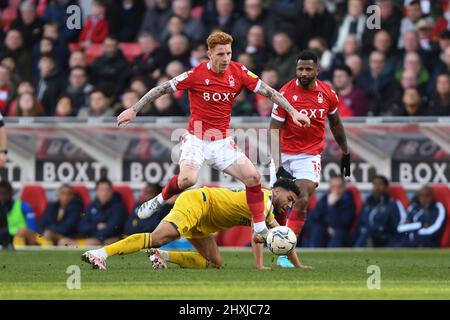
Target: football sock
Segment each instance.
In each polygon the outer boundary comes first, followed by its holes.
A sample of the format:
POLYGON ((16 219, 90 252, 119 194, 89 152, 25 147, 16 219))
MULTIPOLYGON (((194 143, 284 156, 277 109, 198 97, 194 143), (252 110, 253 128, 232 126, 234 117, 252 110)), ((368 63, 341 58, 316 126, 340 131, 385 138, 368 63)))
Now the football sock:
POLYGON ((252 218, 254 225, 255 232, 260 232, 266 228, 265 222, 264 211, 264 195, 261 189, 261 184, 251 187, 246 186, 246 197, 248 206, 252 215, 252 218))
MULTIPOLYGON (((202 255, 197 252, 192 252, 186 251, 182 252, 176 251, 166 251, 168 258, 166 261, 176 264, 183 268, 198 269, 204 269, 208 267, 208 262, 202 255)), ((159 250, 165 259, 165 257, 162 250, 159 250)))
POLYGON ((305 223, 306 219, 306 212, 301 213, 294 209, 292 209, 288 219, 287 222, 287 226, 293 230, 297 237, 299 235, 305 223))
POLYGON ((110 245, 105 246, 104 249, 106 252, 108 257, 119 254, 128 254, 133 253, 145 248, 150 248, 152 245, 152 233, 140 233, 138 234, 134 234, 124 239, 110 245))
POLYGON ((176 175, 172 177, 163 189, 161 195, 162 195, 162 199, 165 201, 172 197, 173 196, 182 192, 183 190, 179 188, 178 183, 178 175, 176 175))

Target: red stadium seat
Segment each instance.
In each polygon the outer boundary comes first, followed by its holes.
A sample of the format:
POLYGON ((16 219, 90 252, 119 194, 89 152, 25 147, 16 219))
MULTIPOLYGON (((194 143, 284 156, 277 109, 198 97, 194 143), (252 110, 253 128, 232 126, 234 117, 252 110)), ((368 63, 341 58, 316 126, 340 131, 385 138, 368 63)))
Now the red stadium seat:
POLYGON ((356 229, 358 224, 359 218, 363 204, 362 198, 360 192, 355 185, 349 185, 348 184, 347 189, 351 191, 352 193, 355 204, 355 214, 352 225, 351 232, 353 234, 357 231, 356 229))
POLYGON ((122 199, 122 200, 127 211, 127 214, 131 214, 135 205, 135 201, 134 194, 130 186, 124 185, 117 185, 113 187, 114 191, 119 193, 121 195, 122 199))
POLYGON ((43 215, 48 203, 46 194, 45 190, 41 185, 35 184, 29 184, 24 186, 21 196, 21 200, 27 202, 32 208, 36 216, 36 221, 39 223, 43 215))
POLYGON ((402 185, 398 184, 394 184, 389 186, 389 193, 391 197, 401 202, 404 208, 407 209, 409 205, 409 200, 405 191, 402 185))
POLYGON ((17 8, 15 7, 6 7, 1 14, 1 19, 3 30, 6 31, 8 30, 12 22, 17 18, 18 12, 17 8))
POLYGON ((88 205, 92 202, 88 188, 85 185, 81 184, 73 184, 72 187, 75 193, 79 195, 82 200, 84 208, 86 209, 88 205))
POLYGON ((137 43, 131 42, 133 43, 120 43, 120 47, 125 57, 130 63, 134 61, 135 58, 143 52, 142 47, 137 43))
POLYGON ((87 64, 89 65, 93 62, 104 53, 104 49, 103 44, 90 44, 86 49, 85 51, 87 64))
POLYGON ((447 216, 446 223, 443 234, 441 238, 441 247, 450 247, 450 190, 447 185, 443 184, 436 184, 432 185, 433 193, 435 200, 440 202, 445 206, 447 216))

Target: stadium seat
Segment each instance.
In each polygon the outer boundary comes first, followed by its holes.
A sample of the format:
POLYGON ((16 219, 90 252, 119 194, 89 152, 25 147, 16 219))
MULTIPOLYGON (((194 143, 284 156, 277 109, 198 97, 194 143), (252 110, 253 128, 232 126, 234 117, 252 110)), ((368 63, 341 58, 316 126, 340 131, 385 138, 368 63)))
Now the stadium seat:
POLYGON ((358 224, 359 218, 363 204, 362 198, 360 192, 355 185, 349 185, 348 184, 347 189, 351 191, 352 193, 355 204, 355 214, 352 225, 351 232, 353 234, 357 231, 356 229, 358 224))
POLYGON ((409 205, 409 200, 405 190, 404 189, 402 185, 398 184, 394 184, 389 186, 389 193, 391 197, 401 202, 404 208, 407 209, 409 205))
POLYGON ((22 192, 21 196, 21 200, 27 202, 32 208, 35 214, 37 223, 41 220, 48 203, 46 194, 45 190, 41 185, 35 184, 29 184, 24 186, 22 192))
POLYGON ((90 44, 86 49, 85 51, 87 64, 89 65, 93 62, 104 53, 104 49, 103 44, 90 44))
POLYGON ((446 224, 444 228, 444 231, 441 238, 441 247, 450 247, 450 190, 447 185, 443 184, 436 184, 432 185, 433 193, 435 200, 441 202, 444 206, 446 210, 447 215, 446 220, 446 224))
POLYGON ((133 43, 120 43, 120 48, 121 48, 125 58, 126 58, 128 62, 132 63, 136 57, 136 56, 140 55, 143 51, 141 46, 137 43, 131 42, 133 43))
POLYGON ((122 198, 122 200, 127 211, 127 214, 131 214, 135 205, 135 200, 133 190, 127 185, 117 185, 113 187, 114 191, 120 194, 122 198))
POLYGON ((9 28, 12 22, 17 18, 18 12, 17 8, 15 7, 6 7, 1 14, 1 18, 3 30, 6 32, 9 28))
POLYGON ((75 193, 79 195, 82 200, 84 208, 86 209, 88 205, 92 202, 90 194, 88 189, 85 185, 81 184, 73 184, 72 187, 75 193))

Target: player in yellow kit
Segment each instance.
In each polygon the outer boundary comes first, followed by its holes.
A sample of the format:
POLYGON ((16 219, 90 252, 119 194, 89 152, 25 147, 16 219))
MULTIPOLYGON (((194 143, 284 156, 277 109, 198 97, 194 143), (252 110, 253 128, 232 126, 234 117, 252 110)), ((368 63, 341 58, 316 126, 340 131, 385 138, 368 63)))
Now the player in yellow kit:
MULTIPOLYGON (((247 204, 245 190, 203 187, 203 188, 186 191, 180 195, 171 211, 160 223, 153 233, 143 233, 131 235, 125 239, 99 249, 85 252, 82 256, 83 261, 92 264, 95 268, 106 269, 106 259, 117 254, 127 254, 136 252, 142 249, 150 249, 150 258, 154 268, 165 268, 168 262, 174 263, 186 268, 206 268, 210 266, 217 267, 222 267, 222 259, 213 235, 215 233, 238 225, 251 226, 252 216, 247 204), (154 250, 178 238, 183 236, 190 241, 198 252, 186 252, 154 250)), ((287 211, 293 206, 299 195, 299 190, 293 181, 286 179, 281 179, 276 182, 271 190, 264 190, 264 205, 265 221, 270 229, 279 225, 275 219, 275 214, 286 215, 287 211)), ((263 264, 263 244, 251 241, 257 269, 265 268, 263 264)), ((305 267, 299 261, 294 250, 288 257, 294 265, 299 268, 305 267)))

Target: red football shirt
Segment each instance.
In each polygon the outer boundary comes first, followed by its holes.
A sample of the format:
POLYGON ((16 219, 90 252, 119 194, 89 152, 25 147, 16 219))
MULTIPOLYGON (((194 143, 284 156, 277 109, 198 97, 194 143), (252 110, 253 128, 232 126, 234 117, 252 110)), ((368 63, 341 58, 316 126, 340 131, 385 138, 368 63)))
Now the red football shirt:
POLYGON ((228 136, 228 132, 234 100, 244 86, 252 91, 257 92, 261 84, 261 80, 254 74, 245 67, 238 63, 231 61, 226 71, 222 74, 217 73, 212 70, 209 62, 204 62, 190 70, 176 77, 178 83, 176 87, 171 79, 171 83, 173 90, 182 90, 187 89, 190 103, 190 117, 188 131, 203 140, 209 140, 222 139, 228 136))
POLYGON ((321 81, 317 80, 314 89, 307 90, 300 86, 298 78, 290 81, 282 87, 280 91, 293 107, 300 112, 308 116, 311 121, 311 126, 305 128, 297 126, 283 108, 274 105, 272 112, 272 118, 285 124, 280 133, 280 147, 282 152, 288 154, 293 154, 304 153, 314 155, 320 154, 324 147, 326 119, 328 115, 333 114, 338 111, 338 107, 340 103, 339 99, 336 93, 331 89, 329 85, 321 81))

